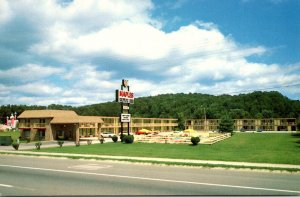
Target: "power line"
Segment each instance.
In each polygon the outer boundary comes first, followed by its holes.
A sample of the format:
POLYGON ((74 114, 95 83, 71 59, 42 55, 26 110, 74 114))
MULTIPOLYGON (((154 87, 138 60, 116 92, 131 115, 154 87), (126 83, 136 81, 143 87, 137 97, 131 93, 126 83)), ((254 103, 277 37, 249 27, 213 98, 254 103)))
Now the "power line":
MULTIPOLYGON (((295 84, 281 85, 278 86, 270 87, 269 87, 258 89, 252 89, 240 91, 236 91, 232 92, 222 93, 223 94, 237 94, 249 92, 258 91, 262 91, 274 89, 280 89, 278 88, 288 87, 299 86, 300 84, 300 83, 295 84)), ((221 95, 220 93, 219 95, 221 95)))

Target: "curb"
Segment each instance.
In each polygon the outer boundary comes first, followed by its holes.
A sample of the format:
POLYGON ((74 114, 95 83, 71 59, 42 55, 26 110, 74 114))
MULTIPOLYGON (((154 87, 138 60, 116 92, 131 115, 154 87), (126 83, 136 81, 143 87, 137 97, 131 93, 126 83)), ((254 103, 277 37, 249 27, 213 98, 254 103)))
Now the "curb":
POLYGON ((296 171, 300 171, 300 165, 282 164, 255 163, 245 162, 234 162, 222 161, 200 160, 175 159, 159 158, 137 157, 116 156, 102 155, 90 155, 62 153, 35 152, 27 151, 10 151, 0 150, 0 154, 4 154, 25 155, 47 156, 62 157, 74 157, 85 158, 90 159, 88 158, 118 160, 129 161, 150 162, 173 163, 180 164, 184 164, 207 165, 226 166, 230 167, 253 168, 272 168, 280 170, 292 169, 296 171))

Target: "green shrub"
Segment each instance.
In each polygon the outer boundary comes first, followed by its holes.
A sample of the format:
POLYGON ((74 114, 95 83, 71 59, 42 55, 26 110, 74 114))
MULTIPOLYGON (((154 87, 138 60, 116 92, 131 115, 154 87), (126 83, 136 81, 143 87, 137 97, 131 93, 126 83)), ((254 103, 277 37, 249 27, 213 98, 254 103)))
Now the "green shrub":
POLYGON ((260 128, 258 128, 257 132, 261 132, 264 131, 260 128))
POLYGON ((125 135, 121 133, 120 136, 121 143, 122 142, 124 142, 124 137, 125 135))
POLYGON ((117 142, 118 140, 118 136, 115 135, 113 136, 112 137, 113 142, 117 142))
POLYGON ((27 137, 26 140, 27 143, 30 143, 31 140, 30 137, 27 137))
POLYGON ((36 149, 39 150, 40 150, 40 148, 42 144, 39 140, 38 142, 35 143, 36 149))
POLYGON ((104 138, 100 138, 99 141, 102 145, 103 144, 105 140, 104 138))
POLYGON ((123 139, 124 143, 125 143, 129 144, 130 142, 130 144, 134 142, 134 136, 132 135, 124 135, 123 139))
POLYGON ((200 143, 200 138, 198 137, 191 137, 191 141, 193 145, 198 145, 199 141, 200 143))
POLYGON ((57 141, 57 142, 60 147, 61 148, 64 143, 64 141, 61 140, 57 141))
POLYGON ((19 143, 17 142, 13 142, 12 145, 15 150, 18 150, 19 146, 19 143))

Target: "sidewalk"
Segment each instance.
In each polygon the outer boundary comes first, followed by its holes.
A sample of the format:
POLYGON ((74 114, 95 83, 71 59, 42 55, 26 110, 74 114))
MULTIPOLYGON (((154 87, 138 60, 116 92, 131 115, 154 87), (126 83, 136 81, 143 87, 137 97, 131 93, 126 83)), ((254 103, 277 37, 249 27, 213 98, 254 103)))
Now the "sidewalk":
POLYGON ((230 166, 257 167, 266 168, 291 169, 295 169, 300 170, 300 165, 280 164, 259 163, 241 162, 216 161, 208 160, 198 160, 176 159, 160 158, 138 157, 117 156, 101 155, 96 155, 80 154, 58 153, 37 152, 25 151, 5 150, 1 150, 0 148, 0 153, 4 153, 20 155, 40 155, 45 156, 74 157, 78 157, 90 159, 91 158, 107 159, 111 160, 142 161, 148 162, 152 161, 157 162, 175 163, 190 164, 201 164, 222 165, 230 166))
MULTIPOLYGON (((19 147, 19 150, 31 150, 36 148, 35 146, 35 142, 32 142, 28 143, 21 143, 19 147)), ((42 146, 41 147, 43 148, 58 147, 57 141, 40 141, 42 142, 42 146)), ((74 141, 64 141, 63 147, 64 146, 75 146, 75 145, 74 141)), ((0 146, 0 151, 3 150, 13 150, 15 149, 11 146, 0 146)), ((108 143, 113 141, 112 140, 108 138, 106 138, 104 143, 108 143)), ((93 139, 92 144, 98 144, 100 143, 99 140, 94 140, 93 139)), ((80 141, 80 145, 87 145, 87 142, 85 141, 80 141)))

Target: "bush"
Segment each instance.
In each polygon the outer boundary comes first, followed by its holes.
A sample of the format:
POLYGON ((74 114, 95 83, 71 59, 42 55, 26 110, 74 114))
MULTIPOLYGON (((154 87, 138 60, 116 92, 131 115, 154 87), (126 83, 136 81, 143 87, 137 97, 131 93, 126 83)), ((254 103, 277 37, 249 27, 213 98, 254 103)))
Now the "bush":
POLYGON ((258 128, 257 132, 261 132, 264 131, 260 128, 258 128))
POLYGON ((117 142, 118 140, 118 136, 115 135, 111 137, 113 141, 113 142, 117 142))
POLYGON ((125 135, 124 134, 120 134, 120 138, 121 142, 124 142, 124 137, 125 135))
POLYGON ((39 140, 38 142, 35 143, 36 149, 39 150, 40 150, 40 148, 42 144, 39 140))
POLYGON ((191 141, 193 145, 198 145, 199 141, 200 143, 200 138, 198 137, 191 137, 191 141))
POLYGON ((105 140, 103 139, 105 138, 100 138, 99 141, 102 145, 103 144, 105 140))
POLYGON ((240 132, 245 132, 245 129, 242 127, 240 130, 240 132))
POLYGON ((19 143, 17 142, 13 142, 12 145, 15 150, 18 150, 19 146, 19 143))
POLYGON ((57 141, 57 142, 60 147, 61 148, 64 143, 64 141, 61 140, 57 141))
POLYGON ((134 142, 134 136, 132 135, 124 135, 123 137, 123 141, 128 144, 130 143, 130 144, 134 142))
POLYGON ((75 146, 78 147, 80 146, 80 141, 76 141, 78 142, 75 142, 75 146))
POLYGON ((31 140, 30 137, 27 137, 26 140, 27 143, 30 143, 31 140))

